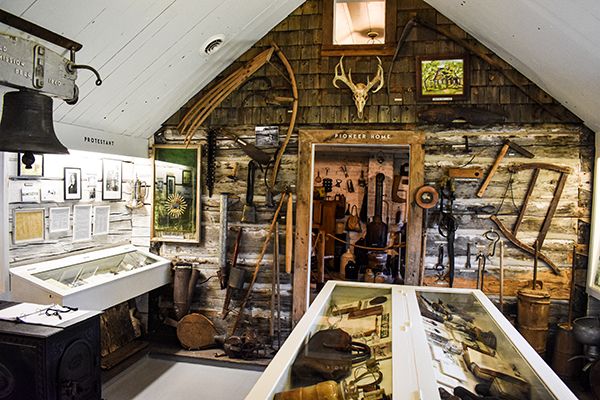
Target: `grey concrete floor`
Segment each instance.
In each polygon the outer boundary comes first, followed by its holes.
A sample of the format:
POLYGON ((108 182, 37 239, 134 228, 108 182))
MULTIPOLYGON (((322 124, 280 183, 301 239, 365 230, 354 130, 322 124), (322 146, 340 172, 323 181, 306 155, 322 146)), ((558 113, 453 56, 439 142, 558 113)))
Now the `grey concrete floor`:
POLYGON ((244 368, 233 368, 204 364, 200 362, 182 362, 176 359, 148 354, 103 384, 102 389, 102 399, 107 400, 203 399, 226 399, 231 400, 244 399, 260 376, 264 367, 244 368))

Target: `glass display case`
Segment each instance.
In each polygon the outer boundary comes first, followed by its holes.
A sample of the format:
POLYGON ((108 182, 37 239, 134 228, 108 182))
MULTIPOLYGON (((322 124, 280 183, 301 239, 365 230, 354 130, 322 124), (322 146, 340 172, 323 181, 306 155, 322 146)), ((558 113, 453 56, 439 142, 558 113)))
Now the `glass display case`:
POLYGON ((365 400, 388 399, 444 399, 447 393, 468 396, 468 392, 508 399, 538 400, 545 399, 577 399, 569 389, 483 293, 475 290, 328 281, 305 315, 300 321, 247 397, 247 399, 356 399, 365 400), (338 331, 346 332, 350 338, 345 342, 339 340, 338 331), (370 350, 366 356, 362 350, 365 344, 370 350), (318 345, 322 346, 318 352, 314 352, 318 345), (330 371, 342 371, 334 375, 330 371))
POLYGON ((10 268, 12 300, 42 304, 50 304, 54 303, 93 310, 103 310, 161 286, 170 282, 170 261, 166 259, 131 245, 123 245, 16 267, 10 268))

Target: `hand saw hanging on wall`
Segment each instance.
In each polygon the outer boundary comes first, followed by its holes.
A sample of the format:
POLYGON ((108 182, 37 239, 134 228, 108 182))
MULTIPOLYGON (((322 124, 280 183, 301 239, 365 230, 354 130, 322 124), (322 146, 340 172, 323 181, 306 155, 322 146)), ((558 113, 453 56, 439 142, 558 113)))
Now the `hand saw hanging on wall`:
MULTIPOLYGON (((523 220, 527 207, 541 169, 559 172, 560 176, 555 190, 554 195, 537 238, 538 248, 541 248, 549 229, 551 221, 555 213, 567 179, 568 174, 572 173, 572 168, 550 164, 542 163, 531 163, 515 166, 509 166, 509 172, 514 173, 526 170, 533 170, 533 175, 525 196, 523 204, 512 232, 508 230, 495 214, 490 217, 507 238, 509 240, 518 247, 532 255, 536 253, 535 248, 520 241, 517 237, 518 230, 523 220)), ((538 252, 538 258, 548 264, 557 275, 561 275, 559 268, 542 252, 538 252)))

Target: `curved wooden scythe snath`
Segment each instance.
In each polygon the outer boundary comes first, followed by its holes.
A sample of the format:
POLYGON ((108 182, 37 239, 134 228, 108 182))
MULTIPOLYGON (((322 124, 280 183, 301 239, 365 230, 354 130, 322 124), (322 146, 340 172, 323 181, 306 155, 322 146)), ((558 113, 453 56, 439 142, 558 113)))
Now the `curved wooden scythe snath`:
POLYGON ((278 152, 274 162, 273 174, 270 182, 268 186, 271 191, 274 188, 281 160, 292 134, 297 116, 298 108, 298 91, 294 73, 289 62, 275 43, 271 43, 271 47, 258 55, 214 87, 197 102, 188 112, 183 118, 178 127, 179 132, 185 135, 185 141, 186 147, 190 142, 195 132, 208 116, 225 98, 249 79, 251 75, 266 63, 270 62, 271 56, 275 52, 285 67, 289 76, 289 81, 291 85, 293 94, 292 114, 291 119, 285 139, 278 152))
MULTIPOLYGON (((518 247, 531 254, 535 254, 536 252, 534 247, 526 245, 516 237, 518 230, 522 221, 530 198, 541 169, 552 170, 560 173, 560 177, 544 221, 537 238, 538 248, 541 248, 549 229, 551 221, 556 210, 566 182, 568 175, 572 172, 571 168, 557 165, 542 163, 532 163, 509 167, 509 171, 513 173, 525 170, 533 169, 534 173, 526 194, 523 205, 520 212, 512 232, 506 228, 495 214, 490 217, 507 238, 509 240, 518 247)), ((548 264, 557 275, 562 275, 559 269, 544 253, 538 252, 537 257, 548 264)))
POLYGON ((275 43, 270 44, 274 48, 277 55, 284 65, 289 76, 289 80, 292 88, 293 99, 292 114, 286 137, 277 154, 274 165, 272 178, 268 186, 271 191, 275 185, 278 172, 282 157, 293 132, 298 110, 298 91, 294 73, 289 62, 275 43))
POLYGON ((189 144, 196 130, 205 120, 212 111, 231 93, 243 83, 255 72, 267 62, 269 61, 275 48, 271 47, 261 53, 237 70, 214 87, 199 100, 188 112, 177 127, 180 133, 185 135, 185 144, 189 144))

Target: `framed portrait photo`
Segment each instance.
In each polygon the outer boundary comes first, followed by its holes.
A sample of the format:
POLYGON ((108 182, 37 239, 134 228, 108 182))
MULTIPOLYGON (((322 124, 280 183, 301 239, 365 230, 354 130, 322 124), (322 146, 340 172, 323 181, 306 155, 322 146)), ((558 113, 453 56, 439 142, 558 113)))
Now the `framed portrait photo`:
POLYGON ((417 101, 445 101, 468 100, 470 96, 469 65, 468 54, 450 54, 452 55, 424 56, 416 56, 417 89, 416 96, 417 101))
POLYGON ((78 200, 82 198, 81 179, 81 168, 75 168, 65 167, 64 170, 64 196, 65 200, 78 200))
POLYGON ((121 200, 122 196, 122 162, 118 160, 103 159, 102 191, 102 200, 121 200))

